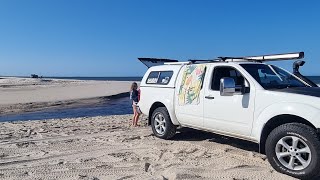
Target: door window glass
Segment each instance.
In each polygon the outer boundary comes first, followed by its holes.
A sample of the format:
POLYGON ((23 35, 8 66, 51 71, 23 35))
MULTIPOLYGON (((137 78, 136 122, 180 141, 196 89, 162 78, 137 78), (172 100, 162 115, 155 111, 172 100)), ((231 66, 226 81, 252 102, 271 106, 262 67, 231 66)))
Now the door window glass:
MULTIPOLYGON (((235 82, 236 86, 237 87, 241 87, 243 86, 245 81, 244 82, 244 78, 240 73, 240 72, 235 69, 231 67, 218 67, 214 69, 211 86, 211 89, 214 90, 219 91, 220 89, 220 82, 221 78, 228 77, 233 78, 235 82)), ((238 89, 240 88, 236 88, 236 90, 238 89)))

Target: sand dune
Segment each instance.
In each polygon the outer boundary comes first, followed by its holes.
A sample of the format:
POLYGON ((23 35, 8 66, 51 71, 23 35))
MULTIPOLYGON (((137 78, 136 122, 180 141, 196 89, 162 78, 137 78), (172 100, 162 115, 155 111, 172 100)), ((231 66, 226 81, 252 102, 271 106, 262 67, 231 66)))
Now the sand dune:
POLYGON ((0 105, 6 105, 22 103, 45 102, 50 102, 90 98, 97 97, 108 96, 125 92, 129 92, 130 84, 132 82, 108 81, 92 81, 70 80, 46 79, 17 78, 8 78, 6 79, 0 79, 0 105))
POLYGON ((255 152, 256 147, 251 143, 188 129, 184 129, 172 140, 162 140, 153 136, 149 127, 130 128, 127 124, 132 115, 68 119, 5 123, 0 123, 0 179, 96 179, 157 179, 161 180, 168 179, 228 179, 232 180, 255 179, 294 179, 285 175, 275 172, 267 161, 265 156, 255 152))

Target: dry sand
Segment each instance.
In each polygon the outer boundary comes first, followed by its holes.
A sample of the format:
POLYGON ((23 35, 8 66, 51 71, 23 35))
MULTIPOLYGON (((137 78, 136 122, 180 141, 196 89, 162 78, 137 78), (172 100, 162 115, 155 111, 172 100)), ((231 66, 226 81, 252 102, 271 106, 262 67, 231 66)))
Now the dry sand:
POLYGON ((129 91, 130 85, 131 82, 109 81, 92 81, 70 80, 46 79, 17 78, 9 78, 7 79, 0 79, 0 104, 12 104, 23 103, 40 102, 59 101, 79 99, 108 96, 129 91))
POLYGON ((173 140, 162 140, 153 136, 150 127, 129 128, 127 124, 132 115, 124 115, 122 116, 115 116, 53 120, 21 122, 12 122, 0 123, 0 179, 85 179, 156 179, 162 180, 167 179, 171 180, 176 179, 228 179, 232 180, 257 179, 294 179, 285 175, 278 173, 272 169, 265 156, 255 152, 256 146, 248 142, 188 129, 182 129, 173 140))

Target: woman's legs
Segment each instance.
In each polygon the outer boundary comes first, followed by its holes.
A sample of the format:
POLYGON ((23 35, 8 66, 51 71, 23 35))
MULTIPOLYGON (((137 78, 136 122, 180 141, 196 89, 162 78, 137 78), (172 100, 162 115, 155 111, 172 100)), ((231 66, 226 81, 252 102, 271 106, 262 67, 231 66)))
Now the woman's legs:
POLYGON ((134 113, 132 125, 135 126, 137 126, 139 117, 140 115, 137 110, 137 106, 133 105, 132 108, 133 106, 133 111, 134 113))
POLYGON ((133 117, 132 122, 132 126, 137 126, 140 114, 139 113, 137 109, 137 106, 136 105, 132 105, 134 114, 133 117))
POLYGON ((137 126, 140 114, 136 111, 136 113, 134 121, 135 126, 137 126))
POLYGON ((132 121, 132 126, 135 126, 135 121, 137 113, 135 105, 131 106, 133 107, 133 113, 134 113, 132 121))

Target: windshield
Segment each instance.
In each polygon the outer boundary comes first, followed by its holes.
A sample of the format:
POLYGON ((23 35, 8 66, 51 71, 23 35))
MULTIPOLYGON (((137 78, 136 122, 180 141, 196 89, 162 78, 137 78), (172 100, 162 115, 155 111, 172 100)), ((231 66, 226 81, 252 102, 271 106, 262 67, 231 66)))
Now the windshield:
POLYGON ((241 64, 241 66, 265 89, 278 89, 294 87, 306 87, 306 85, 299 80, 293 75, 284 70, 272 65, 258 64, 241 64))

